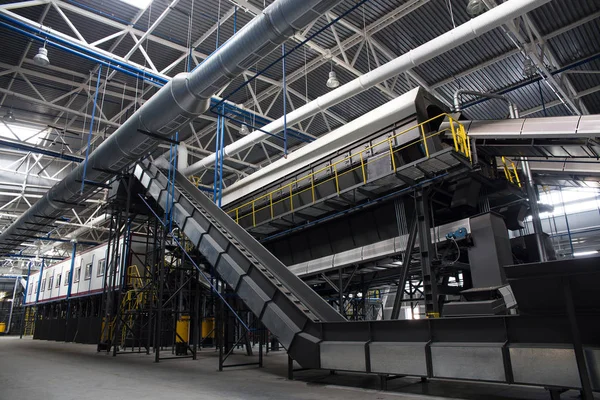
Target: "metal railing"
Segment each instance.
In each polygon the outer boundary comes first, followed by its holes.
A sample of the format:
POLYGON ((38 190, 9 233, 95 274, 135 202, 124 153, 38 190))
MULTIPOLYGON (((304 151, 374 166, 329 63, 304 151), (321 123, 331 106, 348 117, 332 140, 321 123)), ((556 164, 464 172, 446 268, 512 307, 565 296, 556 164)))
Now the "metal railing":
POLYGON ((516 184, 520 189, 522 186, 518 173, 515 163, 509 157, 502 156, 501 158, 503 166, 504 173, 507 180, 512 184, 516 184))
POLYGON ((450 133, 453 141, 454 149, 457 153, 462 155, 472 162, 471 146, 464 125, 454 119, 448 114, 441 114, 404 130, 320 169, 312 172, 266 194, 260 196, 227 212, 237 223, 247 218, 252 218, 251 226, 256 226, 256 214, 261 211, 269 209, 272 220, 275 216, 275 207, 282 203, 289 203, 289 210, 294 212, 294 199, 306 192, 311 192, 312 203, 316 203, 316 188, 334 180, 337 194, 340 195, 340 178, 347 174, 358 173, 362 176, 362 181, 365 185, 368 179, 367 174, 367 165, 383 158, 390 157, 393 171, 397 169, 395 154, 412 146, 421 146, 426 158, 430 158, 431 154, 427 140, 433 137, 446 133, 450 133), (418 129, 420 138, 399 147, 393 147, 396 138, 418 129), (438 120, 448 119, 447 128, 431 133, 426 133, 426 125, 438 120), (371 156, 370 152, 385 144, 386 151, 371 156), (316 182, 318 176, 325 171, 330 171, 330 177, 316 182), (339 168, 342 163, 349 164, 350 168, 339 168))

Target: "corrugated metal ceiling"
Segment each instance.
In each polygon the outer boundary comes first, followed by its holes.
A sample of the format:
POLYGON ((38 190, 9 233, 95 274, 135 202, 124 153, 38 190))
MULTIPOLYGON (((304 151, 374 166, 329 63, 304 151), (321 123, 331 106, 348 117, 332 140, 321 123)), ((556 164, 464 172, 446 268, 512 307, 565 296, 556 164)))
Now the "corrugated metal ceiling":
MULTIPOLYGON (((413 69, 428 84, 437 88, 437 94, 449 102, 458 87, 484 91, 512 90, 507 94, 523 110, 534 110, 544 104, 556 103, 557 97, 544 82, 527 84, 527 77, 523 76, 524 55, 515 51, 515 44, 502 30, 497 29, 413 69), (499 61, 463 76, 463 72, 488 62, 499 56, 499 61)), ((467 21, 466 0, 430 0, 399 20, 372 34, 372 38, 379 46, 360 46, 359 40, 346 53, 348 59, 357 61, 352 67, 333 66, 342 84, 357 77, 349 68, 364 74, 390 59, 377 48, 386 48, 394 55, 400 55, 467 21)), ((158 70, 162 70, 184 54, 181 47, 187 47, 189 35, 195 42, 217 23, 219 10, 221 15, 232 9, 232 0, 181 0, 152 34, 174 45, 169 46, 151 40, 143 44, 158 70), (192 16, 190 33, 190 12, 192 16)), ((290 88, 313 99, 329 91, 325 84, 331 65, 318 51, 305 46, 286 58, 286 74, 300 78, 289 84, 290 88), (303 76, 305 63, 318 65, 303 76)), ((552 52, 560 66, 600 53, 600 22, 597 18, 547 40, 547 50, 552 52)), ((546 35, 600 12, 600 3, 596 0, 554 0, 529 14, 541 34, 546 35)), ((144 32, 167 7, 170 1, 154 0, 150 8, 142 12, 118 0, 67 0, 69 4, 104 19, 127 25, 137 16, 136 28, 144 32)), ((52 66, 65 69, 49 73, 74 82, 70 85, 38 77, 30 77, 43 96, 52 99, 75 88, 95 67, 92 63, 55 49, 50 49, 52 66), (65 70, 72 70, 74 75, 69 77, 65 70)), ((345 23, 353 25, 359 31, 402 7, 416 2, 412 0, 370 0, 345 17, 345 23)), ((331 108, 331 112, 348 121, 388 101, 391 97, 378 89, 373 89, 331 108)), ((117 32, 118 28, 67 10, 66 14, 89 43, 117 32)), ((5 29, 0 29, 3 45, 0 63, 17 66, 28 41, 5 29)), ((505 105, 496 101, 485 101, 465 110, 469 118, 502 118, 505 114, 505 105)), ((600 74, 561 74, 568 81, 578 93, 600 86, 600 74)), ((231 100, 252 109, 251 92, 246 88, 236 91, 244 81, 239 77, 227 87, 222 96, 232 95, 231 100)), ((123 57, 135 43, 128 34, 99 46, 123 57)), ((259 80, 252 84, 264 110, 272 103, 275 92, 269 83, 259 80)), ((319 116, 308 127, 308 132, 318 136, 341 123, 334 118, 319 116)), ((65 34, 73 35, 72 31, 55 9, 51 7, 43 23, 65 34)), ((35 119, 46 120, 59 116, 58 111, 49 107, 22 102, 19 107, 39 114, 35 119)), ((312 39, 313 44, 323 49, 334 49, 337 45, 333 31, 328 28, 312 39)), ((121 89, 114 87, 105 104, 107 117, 117 114, 123 99, 116 95, 121 89)), ((145 84, 119 73, 113 80, 127 84, 127 93, 134 96, 136 87, 140 94, 145 84)), ((212 32, 195 50, 208 56, 217 46, 217 32, 212 32)), ((222 44, 234 34, 234 16, 221 23, 218 42, 222 44)), ((594 92, 580 98, 590 112, 600 112, 600 92, 594 92)), ((405 76, 401 76, 389 90, 398 96, 412 88, 415 84, 405 76)), ((45 5, 18 9, 16 13, 34 21, 39 21, 45 5)), ((239 31, 254 15, 239 9, 235 16, 235 30, 239 31)), ((283 101, 280 93, 269 112, 269 117, 277 119, 283 112, 283 101)), ((335 30, 341 42, 356 34, 353 30, 338 23, 335 30)), ((282 78, 281 62, 277 62, 264 75, 279 82, 282 78)), ((37 94, 24 82, 16 80, 12 88, 34 98, 37 94)), ((279 58, 281 51, 275 51, 254 67, 261 70, 279 58)), ((345 0, 333 10, 338 16, 355 5, 357 0, 345 0)), ((546 109, 546 115, 565 115, 569 113, 567 107, 555 106, 546 109)), ((580 71, 600 70, 600 62, 596 60, 575 68, 580 71)), ((308 34, 312 35, 328 23, 325 16, 315 22, 308 34)), ((144 65, 148 63, 138 49, 131 57, 131 61, 144 65)), ((87 94, 80 94, 72 101, 75 106, 84 108, 87 94)), ((187 60, 183 60, 168 73, 172 76, 183 71, 187 60)), ((260 9, 273 1, 251 0, 251 4, 260 9)), ((0 76, 0 88, 8 88, 10 75, 0 76)), ((38 73, 49 71, 35 67, 28 61, 23 66, 38 73)), ((29 60, 36 54, 39 44, 35 43, 27 54, 29 60)), ((304 99, 291 95, 295 107, 304 104, 304 99)), ((200 120, 196 127, 200 130, 209 125, 207 121, 200 120)), ((290 39, 286 44, 288 51, 299 42, 290 39)), ((4 100, 5 107, 12 102, 9 98, 4 100)), ((67 99, 58 103, 65 106, 67 99)), ((288 112, 293 107, 287 102, 288 112)), ((13 2, 1 0, 0 4, 13 2)))

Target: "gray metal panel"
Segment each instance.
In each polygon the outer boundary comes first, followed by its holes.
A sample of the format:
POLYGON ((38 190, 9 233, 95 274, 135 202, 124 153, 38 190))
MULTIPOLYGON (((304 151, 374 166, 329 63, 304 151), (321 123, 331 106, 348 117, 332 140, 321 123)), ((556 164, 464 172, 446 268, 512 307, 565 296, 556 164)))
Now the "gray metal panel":
POLYGON ((248 276, 244 276, 241 281, 237 290, 237 294, 251 311, 256 315, 260 316, 265 305, 270 299, 268 295, 253 281, 248 276))
POLYGON ((556 345, 550 345, 542 347, 531 345, 511 345, 509 350, 512 368, 515 383, 522 383, 552 386, 578 388, 581 386, 574 351, 572 347, 559 347, 556 345))
POLYGON ((308 268, 309 264, 308 262, 302 262, 302 263, 291 265, 293 266, 288 267, 292 273, 293 273, 298 276, 301 276, 307 274, 309 270, 308 268))
POLYGON ((578 135, 583 135, 587 137, 596 137, 600 136, 600 115, 583 115, 580 119, 578 129, 577 131, 578 135))
POLYGON ((486 343, 482 344, 476 343, 441 343, 432 345, 431 349, 433 369, 433 376, 442 378, 468 379, 490 381, 504 382, 506 378, 504 369, 501 343, 486 343))
POLYGON ((407 244, 408 240, 408 236, 407 234, 394 238, 394 253, 398 253, 406 251, 407 244))
POLYGON ((555 136, 563 138, 566 132, 576 133, 579 122, 579 116, 572 116, 570 117, 560 117, 534 118, 525 119, 521 134, 522 137, 535 137, 541 135, 545 137, 555 136))
POLYGON ((515 134, 519 135, 522 129, 524 119, 506 119, 508 120, 484 121, 472 121, 468 129, 469 136, 479 138, 502 138, 505 136, 514 136, 515 134))
POLYGON ((477 216, 471 219, 470 223, 472 231, 473 241, 473 246, 468 249, 469 261, 470 262, 473 286, 478 288, 504 285, 506 280, 502 267, 513 263, 512 251, 508 235, 508 231, 501 216, 493 213, 485 213, 477 216))
POLYGON ((325 369, 353 371, 362 372, 366 372, 366 363, 365 342, 360 342, 350 341, 346 342, 330 341, 325 341, 320 343, 320 352, 321 368, 325 369))
POLYGON ((289 348, 292 341, 297 333, 301 332, 302 329, 295 324, 287 316, 279 307, 272 302, 269 302, 262 316, 262 321, 269 330, 277 337, 279 341, 285 348, 289 348))
POLYGON ((332 255, 313 260, 309 261, 308 264, 308 271, 312 272, 316 272, 325 270, 329 269, 333 267, 334 256, 332 255))
POLYGON ((364 246, 362 254, 363 258, 363 261, 368 261, 380 257, 381 254, 390 255, 395 253, 394 238, 382 241, 370 245, 364 246))
POLYGON ((427 376, 427 372, 425 342, 406 342, 402 343, 388 342, 371 342, 369 346, 371 372, 377 373, 406 375, 427 376))
POLYGON ((333 255, 333 267, 340 267, 349 265, 359 263, 363 260, 363 248, 359 248, 353 249, 338 253, 333 255))
POLYGON ((591 383, 594 390, 600 391, 600 348, 593 348, 589 347, 584 349, 584 351, 588 368, 591 383))

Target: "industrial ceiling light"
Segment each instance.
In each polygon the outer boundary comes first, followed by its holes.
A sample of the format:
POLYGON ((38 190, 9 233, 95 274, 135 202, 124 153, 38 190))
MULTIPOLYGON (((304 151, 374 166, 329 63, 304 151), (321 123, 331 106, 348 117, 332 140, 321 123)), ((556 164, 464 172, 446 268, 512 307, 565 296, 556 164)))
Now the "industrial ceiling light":
POLYGON ((340 86, 340 83, 336 75, 335 71, 331 70, 329 73, 329 77, 327 81, 326 86, 329 88, 334 89, 340 86))
POLYGON ((248 135, 250 133, 248 127, 244 124, 242 124, 240 130, 239 129, 239 133, 241 136, 245 136, 248 135))
POLYGON ((482 14, 487 11, 487 8, 483 0, 469 0, 469 1, 466 8, 467 13, 472 17, 476 17, 482 14))
POLYGON ((8 110, 7 110, 3 118, 5 122, 8 122, 12 123, 16 121, 12 108, 8 110))
POLYGON ((528 58, 524 60, 524 62, 523 73, 524 77, 529 78, 533 77, 536 73, 536 69, 531 59, 528 58))
POLYGON ((46 48, 46 42, 44 42, 44 46, 39 48, 38 52, 39 53, 34 56, 33 60, 35 64, 41 67, 45 67, 50 64, 50 61, 48 57, 48 52, 46 48))
POLYGON ((334 70, 333 72, 333 60, 332 55, 330 61, 331 68, 328 79, 325 85, 329 88, 334 89, 340 86, 340 83, 335 72, 334 70))

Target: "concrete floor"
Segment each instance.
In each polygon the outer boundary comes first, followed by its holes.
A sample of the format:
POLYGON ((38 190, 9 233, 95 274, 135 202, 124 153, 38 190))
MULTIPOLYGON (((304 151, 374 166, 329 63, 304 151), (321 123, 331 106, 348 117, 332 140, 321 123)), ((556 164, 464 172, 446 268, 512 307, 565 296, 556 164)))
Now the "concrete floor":
MULTIPOLYGON (((543 389, 484 384, 434 381, 422 384, 418 379, 406 378, 389 381, 388 393, 377 390, 379 381, 373 377, 343 373, 330 375, 325 371, 305 371, 296 373, 297 380, 291 381, 286 380, 287 356, 282 352, 274 352, 265 357, 265 368, 241 367, 217 372, 218 356, 212 349, 205 349, 197 360, 166 360, 156 364, 151 356, 139 354, 124 354, 114 358, 103 353, 97 353, 95 346, 32 340, 27 338, 0 337, 0 400, 17 399, 70 400, 171 399, 175 400, 202 399, 220 400, 285 399, 324 399, 333 400, 396 399, 400 398, 425 400, 444 399, 490 400, 511 399, 549 399, 548 394, 543 389)), ((578 399, 578 392, 571 391, 562 395, 563 399, 578 399)), ((248 357, 238 356, 239 361, 248 363, 248 357)))

